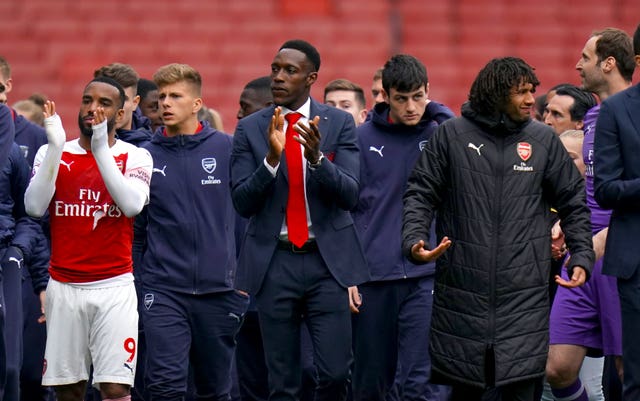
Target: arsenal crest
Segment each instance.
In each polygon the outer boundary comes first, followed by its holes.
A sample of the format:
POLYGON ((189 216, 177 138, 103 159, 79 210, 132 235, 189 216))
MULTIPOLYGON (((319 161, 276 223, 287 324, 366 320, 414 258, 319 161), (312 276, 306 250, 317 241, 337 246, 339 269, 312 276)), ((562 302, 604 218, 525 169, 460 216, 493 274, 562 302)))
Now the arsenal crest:
POLYGON ((154 294, 150 293, 146 293, 144 297, 144 305, 147 310, 149 310, 152 305, 154 301, 154 294))
POLYGON ((212 157, 208 158, 203 158, 201 162, 203 168, 207 173, 211 174, 216 168, 217 162, 216 164, 216 159, 212 157))
POLYGON ((519 156, 522 160, 526 162, 531 156, 532 152, 532 147, 530 143, 525 142, 521 142, 517 144, 517 152, 519 156))

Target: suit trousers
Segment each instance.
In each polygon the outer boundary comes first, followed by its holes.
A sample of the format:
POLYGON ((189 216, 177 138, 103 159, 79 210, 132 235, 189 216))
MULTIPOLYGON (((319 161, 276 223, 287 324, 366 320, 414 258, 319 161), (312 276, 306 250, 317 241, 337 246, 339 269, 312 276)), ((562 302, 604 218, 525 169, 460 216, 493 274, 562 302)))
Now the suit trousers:
MULTIPOLYGON (((237 342, 235 357, 240 397, 241 401, 265 401, 269 398, 268 373, 264 358, 264 350, 258 314, 256 310, 249 310, 245 315, 242 325, 236 338, 237 342)), ((313 401, 316 387, 316 372, 313 360, 313 348, 308 330, 305 326, 301 331, 302 392, 300 397, 300 401, 313 401)))
POLYGON ((640 335, 640 269, 636 269, 635 273, 628 279, 617 278, 622 320, 623 365, 624 370, 623 387, 623 400, 640 400, 640 341, 637 340, 640 335))
POLYGON ((304 315, 311 337, 318 377, 315 397, 315 401, 341 401, 346 399, 352 361, 351 340, 351 321, 347 289, 339 284, 331 274, 318 250, 305 253, 294 253, 288 250, 277 249, 271 261, 261 288, 255 297, 263 336, 266 363, 269 373, 270 401, 300 400, 301 379, 300 358, 301 324, 304 315))

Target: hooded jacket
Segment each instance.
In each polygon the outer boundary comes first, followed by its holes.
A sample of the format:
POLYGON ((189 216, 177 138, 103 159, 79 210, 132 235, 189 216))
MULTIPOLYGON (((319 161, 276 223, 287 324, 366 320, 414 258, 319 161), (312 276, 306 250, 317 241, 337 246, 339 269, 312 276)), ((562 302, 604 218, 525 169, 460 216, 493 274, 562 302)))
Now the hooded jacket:
POLYGON ((39 148, 47 143, 46 132, 44 128, 30 121, 18 114, 13 110, 12 110, 15 129, 15 142, 19 145, 23 155, 27 161, 30 168, 33 166, 35 156, 39 148))
POLYGON ((117 137, 122 140, 138 147, 142 147, 150 141, 153 134, 151 128, 150 120, 141 113, 139 107, 132 114, 132 129, 117 129, 116 132, 117 137))
POLYGON ((24 193, 29 183, 30 169, 19 146, 14 143, 8 158, 0 170, 0 216, 0 259, 2 259, 6 248, 14 247, 19 249, 32 277, 33 290, 37 293, 45 289, 49 278, 47 270, 49 258, 48 247, 44 247, 47 243, 38 220, 27 215, 24 204, 24 193))
MULTIPOLYGON (((31 284, 36 294, 45 289, 49 279, 48 269, 49 265, 50 253, 48 238, 49 228, 48 214, 47 216, 36 220, 41 227, 31 227, 26 231, 35 237, 27 241, 23 240, 22 243, 31 246, 24 255, 25 264, 27 268, 22 270, 25 278, 31 277, 31 284)), ((47 143, 46 132, 44 128, 28 120, 11 109, 15 131, 15 143, 19 146, 20 152, 24 157, 28 165, 28 178, 30 176, 35 156, 39 148, 47 143)))
POLYGON ((150 200, 146 209, 147 227, 146 249, 143 256, 141 278, 145 288, 162 288, 182 293, 203 294, 231 290, 234 279, 236 263, 234 232, 235 214, 231 200, 229 175, 230 171, 229 162, 232 145, 232 137, 210 127, 206 122, 202 122, 202 130, 194 135, 163 136, 161 129, 155 133, 150 143, 144 146, 153 157, 154 165, 150 189, 150 200))
POLYGON ((389 121, 389 104, 381 103, 374 107, 370 120, 356 129, 360 150, 360 185, 359 202, 353 213, 354 221, 364 248, 372 281, 381 281, 420 277, 434 274, 435 264, 415 264, 403 256, 401 246, 402 210, 402 198, 408 178, 423 148, 438 126, 437 120, 444 121, 455 116, 447 107, 435 102, 430 102, 425 111, 420 122, 414 126, 393 123, 389 121))
POLYGON ((469 105, 464 104, 461 117, 443 123, 426 146, 409 180, 404 199, 403 250, 409 256, 411 245, 429 236, 428 227, 435 215, 438 240, 447 235, 453 244, 437 261, 430 345, 434 374, 450 381, 483 387, 489 385, 499 386, 544 375, 548 349, 548 281, 551 258, 550 249, 551 207, 557 210, 571 255, 571 266, 583 266, 589 275, 594 258, 591 242, 590 216, 585 200, 584 181, 558 138, 549 127, 531 120, 518 124, 503 116, 479 116, 469 105))

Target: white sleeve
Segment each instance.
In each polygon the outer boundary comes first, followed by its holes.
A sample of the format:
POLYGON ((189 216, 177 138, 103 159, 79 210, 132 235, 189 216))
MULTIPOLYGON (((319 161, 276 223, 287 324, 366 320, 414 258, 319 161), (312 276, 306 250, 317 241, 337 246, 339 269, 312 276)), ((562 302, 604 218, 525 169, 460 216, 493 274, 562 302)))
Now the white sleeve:
POLYGON ((106 187, 116 204, 127 217, 132 217, 140 213, 144 206, 148 203, 150 178, 152 171, 152 159, 147 149, 133 148, 130 153, 124 175, 119 169, 108 145, 107 124, 106 120, 101 123, 92 127, 93 131, 92 144, 92 152, 106 187))
POLYGON ((271 174, 274 178, 275 177, 279 168, 279 163, 274 167, 273 167, 267 162, 266 157, 263 160, 263 162, 265 166, 271 174))
POLYGON ((59 116, 56 114, 44 120, 48 140, 48 144, 41 147, 38 151, 34 160, 33 172, 30 183, 25 192, 24 201, 26 212, 33 217, 40 217, 44 214, 48 207, 55 191, 55 184, 64 147, 66 136, 59 116))

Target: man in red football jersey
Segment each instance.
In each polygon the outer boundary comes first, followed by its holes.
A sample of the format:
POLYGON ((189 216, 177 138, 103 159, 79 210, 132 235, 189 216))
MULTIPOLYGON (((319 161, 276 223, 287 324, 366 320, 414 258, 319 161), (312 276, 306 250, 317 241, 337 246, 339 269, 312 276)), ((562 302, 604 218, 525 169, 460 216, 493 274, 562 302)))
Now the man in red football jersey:
POLYGON ((93 384, 100 389, 103 400, 129 401, 135 373, 138 324, 137 300, 133 281, 131 251, 133 232, 133 216, 139 213, 148 201, 152 161, 149 152, 114 138, 116 125, 123 115, 124 89, 111 78, 101 77, 91 81, 84 89, 78 120, 80 131, 79 139, 65 142, 65 133, 52 101, 45 104, 45 121, 48 143, 39 150, 34 161, 33 176, 25 194, 25 208, 31 216, 42 216, 48 208, 50 216, 52 248, 50 270, 51 279, 47 288, 46 316, 48 333, 43 380, 43 385, 55 387, 59 401, 82 400, 91 365, 93 365, 93 384))

